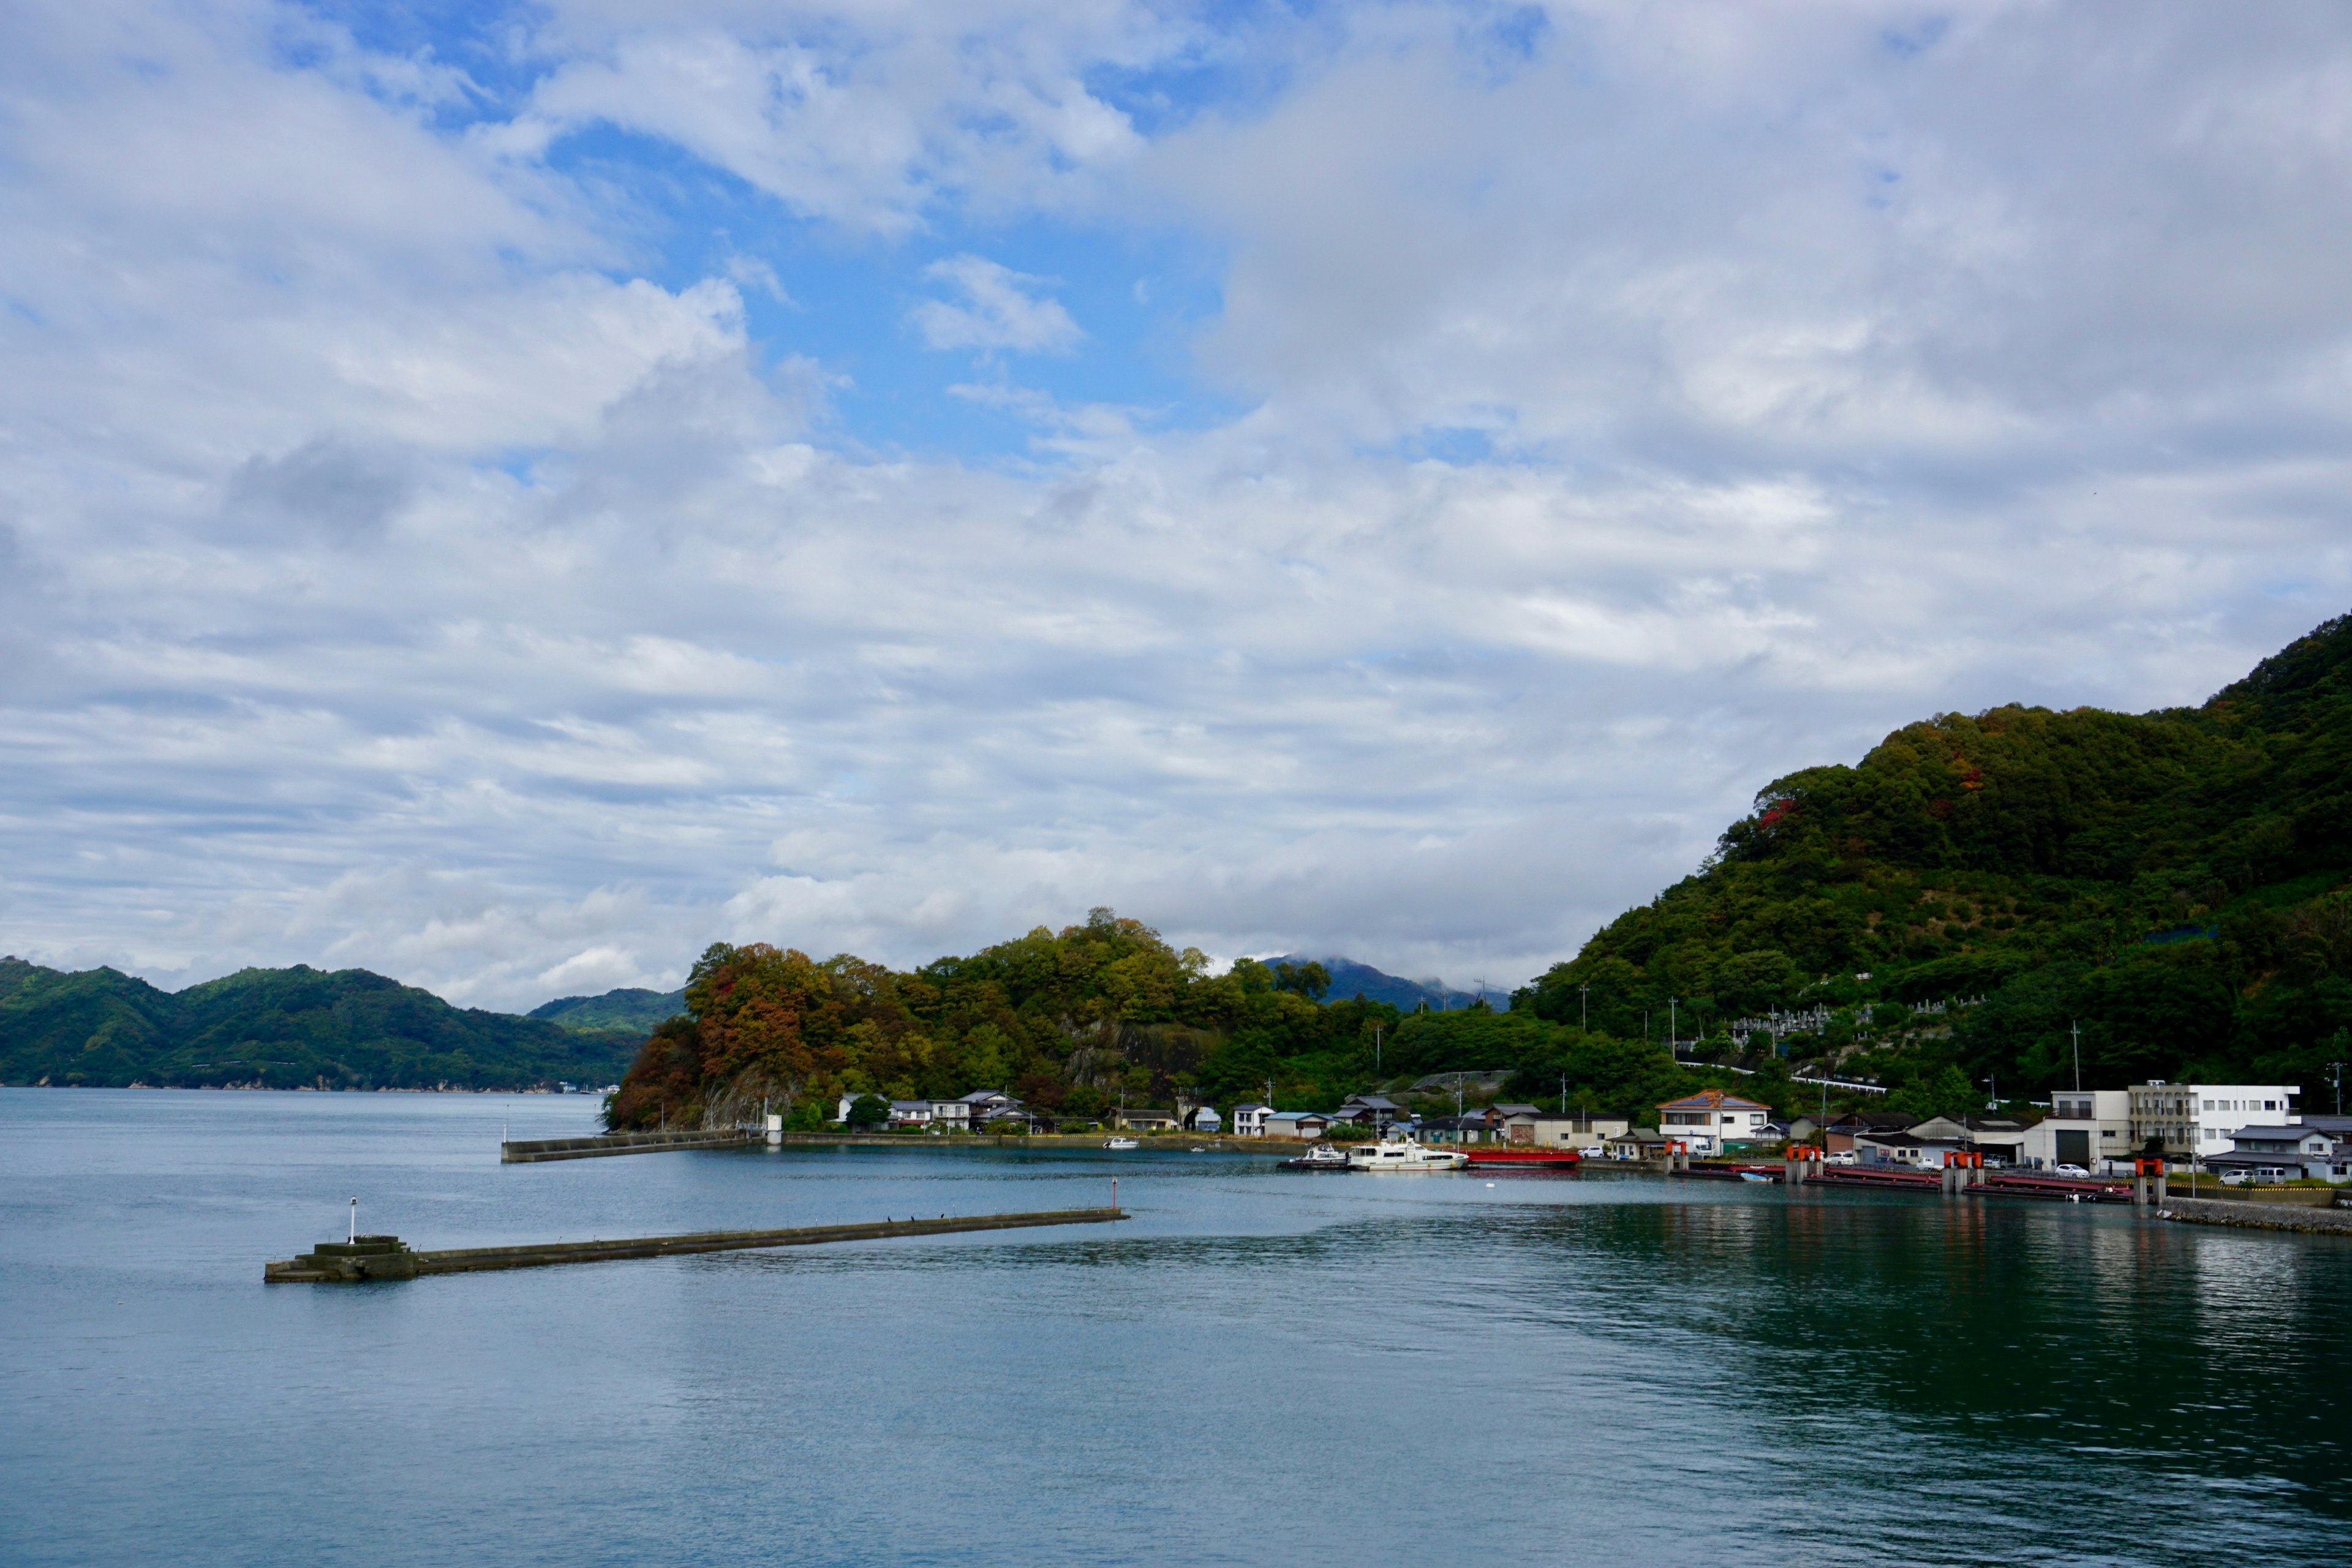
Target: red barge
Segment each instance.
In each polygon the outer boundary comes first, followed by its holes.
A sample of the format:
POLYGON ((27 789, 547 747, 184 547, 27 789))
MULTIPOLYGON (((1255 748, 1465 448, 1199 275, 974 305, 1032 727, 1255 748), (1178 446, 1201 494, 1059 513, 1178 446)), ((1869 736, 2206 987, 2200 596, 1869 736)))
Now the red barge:
POLYGON ((1465 1144, 1463 1148, 1471 1169, 1487 1168, 1574 1169, 1580 1163, 1580 1152, 1571 1148, 1465 1144))

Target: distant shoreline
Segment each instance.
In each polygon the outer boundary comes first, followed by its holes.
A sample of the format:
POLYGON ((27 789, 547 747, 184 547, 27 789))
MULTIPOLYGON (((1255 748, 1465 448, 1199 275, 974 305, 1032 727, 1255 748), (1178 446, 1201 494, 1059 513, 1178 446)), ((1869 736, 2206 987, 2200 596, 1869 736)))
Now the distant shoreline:
POLYGON ((450 1086, 412 1087, 382 1086, 363 1089, 331 1086, 303 1085, 281 1087, 253 1083, 184 1085, 135 1083, 125 1085, 77 1085, 37 1082, 23 1084, 0 1083, 0 1089, 94 1092, 125 1092, 145 1090, 184 1092, 253 1092, 304 1094, 373 1094, 526 1095, 553 1098, 602 1100, 605 1091, 564 1091, 543 1088, 466 1088, 450 1086))

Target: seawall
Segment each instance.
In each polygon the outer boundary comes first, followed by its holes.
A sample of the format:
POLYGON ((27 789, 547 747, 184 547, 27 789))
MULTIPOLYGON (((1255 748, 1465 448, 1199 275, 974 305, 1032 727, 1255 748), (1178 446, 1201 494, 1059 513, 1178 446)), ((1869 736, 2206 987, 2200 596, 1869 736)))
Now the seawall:
POLYGON ((2352 1236, 2352 1210, 2228 1200, 2189 1199, 2175 1195, 2168 1199, 2161 1217, 2176 1222, 2273 1230, 2333 1234, 2352 1236))

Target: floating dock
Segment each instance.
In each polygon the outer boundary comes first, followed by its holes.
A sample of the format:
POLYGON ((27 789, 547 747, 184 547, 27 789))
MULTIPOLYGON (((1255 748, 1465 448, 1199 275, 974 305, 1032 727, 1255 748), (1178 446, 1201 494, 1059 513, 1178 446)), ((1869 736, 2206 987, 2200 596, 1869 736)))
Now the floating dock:
POLYGON ((1116 1207, 898 1220, 776 1230, 692 1233, 674 1236, 440 1250, 415 1250, 393 1236, 359 1236, 345 1242, 323 1244, 294 1258, 266 1263, 264 1279, 270 1283, 350 1283, 412 1279, 425 1275, 448 1274, 989 1230, 1112 1222, 1129 1217, 1116 1207))

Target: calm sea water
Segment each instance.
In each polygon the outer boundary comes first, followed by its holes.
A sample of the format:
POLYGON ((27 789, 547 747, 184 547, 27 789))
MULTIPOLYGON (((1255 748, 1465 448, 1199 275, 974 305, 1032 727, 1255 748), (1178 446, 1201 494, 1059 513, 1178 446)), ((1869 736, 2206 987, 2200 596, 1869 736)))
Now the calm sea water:
POLYGON ((1233 1156, 866 1150, 683 1153, 501 1168, 498 1139, 588 1131, 588 1099, 0 1090, 0 1560, 47 1563, 2339 1563, 2352 1510, 2352 1242, 2163 1226, 2109 1210, 1812 1194, 1619 1176, 1307 1177, 1233 1156), (436 1247, 1102 1204, 1116 1173, 1132 1224, 612 1264, 352 1288, 263 1287, 260 1265, 343 1232, 345 1199, 361 1196, 362 1226, 436 1247))

